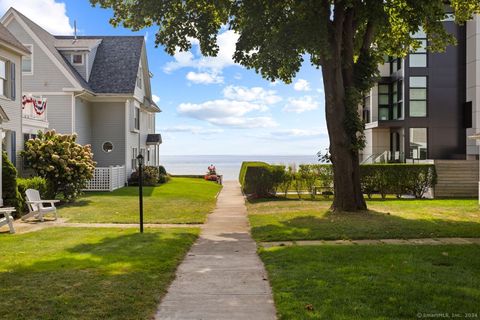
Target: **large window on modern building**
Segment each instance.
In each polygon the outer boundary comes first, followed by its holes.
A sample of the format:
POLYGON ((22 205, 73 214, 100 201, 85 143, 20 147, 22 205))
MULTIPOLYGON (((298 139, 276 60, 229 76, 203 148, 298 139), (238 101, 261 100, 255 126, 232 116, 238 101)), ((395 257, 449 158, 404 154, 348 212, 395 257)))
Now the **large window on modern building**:
POLYGON ((428 139, 427 128, 409 128, 409 140, 410 158, 415 159, 427 159, 428 153, 428 142, 427 144, 428 139))
POLYGON ((379 120, 389 120, 390 106, 390 85, 388 84, 378 84, 378 116, 379 120))
POLYGON ((427 117, 427 76, 413 76, 409 78, 410 85, 409 88, 410 111, 409 113, 410 117, 427 117))
POLYGON ((403 83, 400 79, 399 81, 393 83, 392 86, 392 107, 391 118, 394 120, 401 119, 403 115, 403 83))
POLYGON ((422 31, 424 30, 420 30, 420 31, 412 35, 412 38, 416 39, 419 43, 419 47, 415 49, 410 51, 409 58, 409 66, 412 67, 427 67, 427 41, 426 34, 422 31))
POLYGON ((22 73, 26 75, 30 75, 33 74, 33 45, 31 45, 25 44, 27 45, 23 45, 32 53, 30 55, 22 56, 22 73))

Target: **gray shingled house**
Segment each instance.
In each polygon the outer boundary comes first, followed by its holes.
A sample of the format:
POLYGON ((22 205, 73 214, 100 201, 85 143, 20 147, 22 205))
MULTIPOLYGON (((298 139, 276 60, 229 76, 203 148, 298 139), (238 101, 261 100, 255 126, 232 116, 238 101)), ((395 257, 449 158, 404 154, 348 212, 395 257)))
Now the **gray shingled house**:
POLYGON ((98 167, 125 166, 126 178, 135 168, 135 158, 140 153, 144 154, 146 165, 159 165, 159 147, 161 143, 161 137, 155 133, 155 114, 162 110, 153 102, 150 81, 152 75, 149 71, 144 36, 54 36, 43 29, 14 8, 10 8, 0 21, 31 53, 22 59, 23 96, 22 124, 23 122, 21 140, 28 139, 40 130, 53 129, 61 133, 77 133, 79 144, 91 144, 98 167))

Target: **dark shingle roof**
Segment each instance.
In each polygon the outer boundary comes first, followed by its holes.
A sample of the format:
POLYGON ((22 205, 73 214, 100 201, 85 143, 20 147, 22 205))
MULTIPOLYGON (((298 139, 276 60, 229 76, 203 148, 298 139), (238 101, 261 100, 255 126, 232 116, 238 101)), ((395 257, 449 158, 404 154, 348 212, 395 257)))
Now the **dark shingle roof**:
POLYGON ((0 41, 2 41, 8 45, 24 53, 29 53, 29 50, 18 41, 3 24, 0 23, 0 41))
POLYGON ((42 28, 18 11, 13 9, 41 40, 49 50, 78 82, 84 88, 95 93, 129 94, 133 94, 135 88, 138 69, 140 62, 144 40, 144 36, 78 36, 77 39, 100 39, 102 41, 97 50, 95 59, 89 79, 88 83, 75 69, 57 49, 55 45, 58 39, 74 39, 74 36, 54 36, 42 28))
MULTIPOLYGON (((95 59, 89 79, 89 85, 93 92, 98 93, 113 93, 117 94, 126 93, 132 94, 135 89, 138 69, 140 62, 144 40, 144 36, 81 36, 77 39, 101 39, 102 41, 97 50, 95 59)), ((73 39, 73 37, 57 36, 56 39, 73 39)))

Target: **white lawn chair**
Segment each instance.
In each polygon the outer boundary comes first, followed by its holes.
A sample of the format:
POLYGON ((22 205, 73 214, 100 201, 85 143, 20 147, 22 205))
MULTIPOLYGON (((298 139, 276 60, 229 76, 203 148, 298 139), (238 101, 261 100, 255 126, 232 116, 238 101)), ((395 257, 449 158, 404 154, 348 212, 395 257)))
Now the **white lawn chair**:
POLYGON ((25 220, 32 217, 39 219, 40 221, 44 221, 43 216, 48 213, 54 213, 55 217, 55 221, 57 218, 57 214, 55 204, 59 202, 59 200, 43 200, 41 199, 39 191, 34 189, 27 189, 25 193, 27 199, 26 203, 27 203, 29 209, 29 213, 25 215, 20 219, 25 220), (51 207, 45 207, 44 204, 49 203, 51 207))
POLYGON ((11 234, 15 233, 15 230, 13 224, 13 218, 11 215, 12 212, 15 212, 15 208, 11 207, 7 207, 3 208, 0 208, 0 216, 4 215, 4 218, 0 218, 0 227, 5 226, 3 225, 8 225, 11 234))

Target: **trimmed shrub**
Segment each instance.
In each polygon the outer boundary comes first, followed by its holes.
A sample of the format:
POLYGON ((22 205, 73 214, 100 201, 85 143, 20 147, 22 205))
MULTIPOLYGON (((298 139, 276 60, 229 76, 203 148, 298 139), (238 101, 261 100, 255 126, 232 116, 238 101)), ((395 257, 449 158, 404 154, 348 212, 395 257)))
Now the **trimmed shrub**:
MULTIPOLYGON (((157 167, 151 166, 147 166, 143 168, 143 174, 142 176, 143 180, 142 182, 144 186, 155 186, 159 181, 159 171, 157 167)), ((139 174, 139 170, 133 172, 130 177, 128 183, 130 185, 138 185, 139 174)))
POLYGON ((245 179, 247 171, 248 168, 255 167, 270 167, 270 164, 263 162, 243 162, 240 170, 239 177, 239 181, 242 186, 246 185, 245 184, 245 179))
POLYGON ((167 176, 168 175, 166 170, 164 166, 160 165, 158 168, 159 175, 163 175, 167 176))
MULTIPOLYGON (((323 195, 327 197, 332 195, 333 179, 333 166, 328 164, 310 165, 300 165, 298 173, 290 166, 287 172, 283 166, 270 166, 264 163, 252 162, 243 164, 242 168, 245 173, 242 185, 244 192, 248 194, 254 194, 258 197, 269 197, 276 194, 277 189, 286 195, 292 187, 300 198, 303 191, 309 191, 314 198, 313 187, 320 187, 323 195)), ((418 198, 422 198, 429 188, 433 188, 438 180, 434 164, 372 164, 360 166, 362 192, 370 198, 375 194, 379 194, 384 198, 389 194, 393 194, 399 197, 405 194, 410 194, 418 198)))
POLYGON ((370 199, 373 193, 378 193, 384 198, 389 194, 395 194, 398 198, 403 194, 410 194, 418 198, 422 198, 429 188, 434 187, 437 181, 437 176, 434 164, 372 164, 370 165, 362 165, 360 168, 362 188, 363 191, 370 199))
POLYGON ((17 212, 16 211, 15 216, 17 216, 22 212, 22 197, 18 191, 17 184, 17 170, 13 164, 8 158, 7 154, 4 152, 2 152, 2 187, 3 205, 6 207, 15 207, 17 212))
POLYGON ((22 198, 22 204, 23 212, 29 211, 27 206, 26 201, 25 191, 28 189, 34 189, 39 191, 42 198, 48 197, 47 196, 47 183, 45 179, 41 177, 35 176, 37 177, 25 178, 18 178, 17 180, 18 190, 22 198))
POLYGON ((276 192, 278 188, 284 180, 285 166, 279 166, 261 165, 259 166, 255 164, 251 166, 247 165, 245 171, 242 187, 244 193, 257 197, 262 198, 275 196, 276 192))

